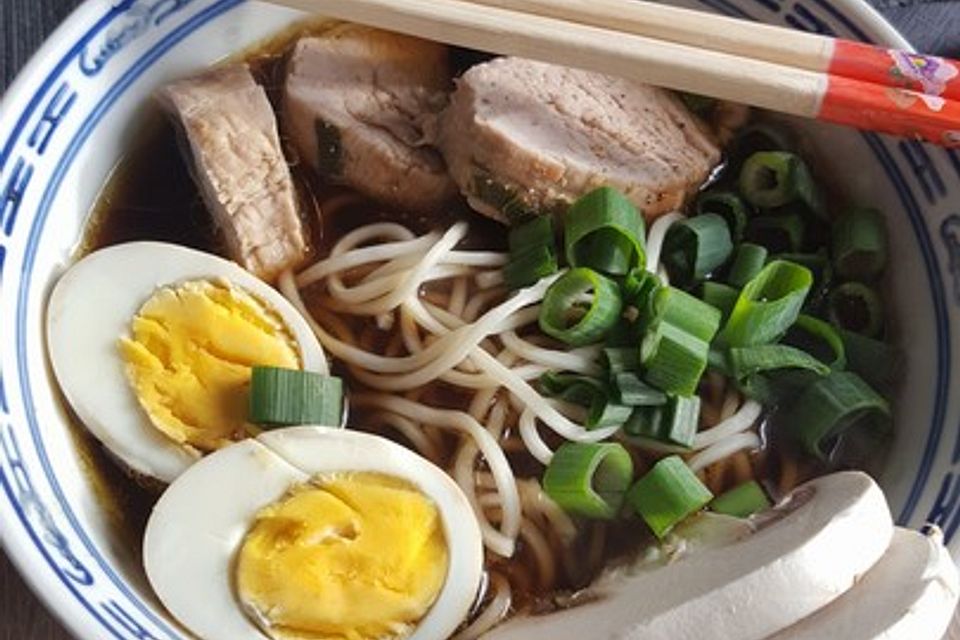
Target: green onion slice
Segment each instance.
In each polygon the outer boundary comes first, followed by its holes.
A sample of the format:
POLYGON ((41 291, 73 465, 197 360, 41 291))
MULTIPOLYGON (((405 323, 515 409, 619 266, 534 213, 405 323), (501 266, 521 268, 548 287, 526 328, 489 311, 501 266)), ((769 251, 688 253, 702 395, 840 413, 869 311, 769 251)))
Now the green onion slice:
POLYGON ((852 372, 838 371, 816 381, 800 394, 789 410, 784 412, 785 427, 808 453, 823 459, 828 458, 830 442, 858 424, 868 424, 885 430, 889 428, 890 409, 887 401, 873 390, 862 378, 852 372))
POLYGON ((837 273, 844 278, 854 280, 869 281, 878 277, 883 271, 887 263, 888 243, 885 223, 882 214, 874 209, 855 209, 837 218, 833 225, 832 250, 834 263, 837 273))
POLYGON ((556 243, 553 217, 548 215, 541 215, 511 229, 508 235, 508 246, 511 254, 519 255, 534 248, 545 247, 554 248, 556 243))
POLYGON ((875 338, 881 333, 884 323, 881 300, 875 290, 865 284, 857 282, 847 282, 835 288, 828 296, 828 315, 832 324, 846 330, 855 332, 870 338, 875 338))
POLYGON ((754 218, 749 223, 745 234, 752 242, 762 245, 773 253, 779 253, 798 252, 802 247, 806 237, 806 224, 800 214, 787 212, 774 215, 765 215, 754 218))
POLYGON ((750 480, 719 496, 710 503, 710 509, 714 512, 739 518, 746 518, 770 507, 772 503, 763 488, 754 480, 750 480))
POLYGON ((741 193, 747 201, 760 208, 769 209, 781 207, 794 202, 801 202, 814 213, 821 217, 825 211, 821 195, 805 162, 796 154, 780 151, 762 151, 753 154, 745 162, 740 172, 739 184, 741 193))
POLYGON ((341 379, 306 371, 258 366, 252 369, 249 403, 249 416, 252 423, 268 427, 276 427, 300 425, 341 426, 342 419, 343 385, 341 379))
POLYGON ((670 456, 660 461, 630 489, 627 495, 627 502, 643 519, 658 538, 663 539, 674 526, 701 509, 713 499, 713 495, 703 484, 679 456, 670 456))
POLYGON ((629 436, 640 437, 666 444, 688 448, 692 446, 698 429, 701 403, 699 396, 682 397, 672 396, 663 405, 638 407, 624 425, 624 432, 629 436))
POLYGON ((606 347, 604 350, 604 356, 607 368, 611 376, 621 373, 637 371, 640 367, 640 363, 638 350, 634 347, 606 347))
POLYGON ((665 404, 667 400, 666 394, 645 384, 635 372, 622 372, 613 375, 612 382, 618 393, 620 404, 632 407, 645 406, 656 406, 665 404))
POLYGON ((821 319, 805 314, 800 314, 796 322, 788 333, 785 340, 789 344, 810 353, 829 365, 832 370, 843 370, 846 366, 846 352, 842 338, 836 328, 821 319))
POLYGON ((719 327, 720 319, 720 312, 705 302, 679 289, 672 287, 662 287, 652 299, 651 309, 653 317, 653 325, 668 324, 673 325, 701 340, 709 343, 714 337, 719 327))
POLYGON ((642 314, 648 312, 651 299, 663 286, 660 278, 655 274, 648 271, 644 268, 637 268, 630 271, 624 279, 622 288, 625 305, 633 306, 642 314))
POLYGON ((698 217, 709 214, 718 215, 724 219, 728 226, 732 240, 736 243, 741 241, 744 235, 750 215, 747 204, 735 193, 723 191, 708 191, 703 193, 697 198, 696 211, 698 217))
POLYGON ((813 281, 811 271, 797 264, 777 260, 770 263, 752 280, 745 286, 719 338, 726 345, 736 347, 770 343, 779 339, 795 321, 803 305, 813 281))
POLYGON ((619 320, 622 304, 619 288, 615 282, 590 269, 578 268, 569 271, 552 284, 544 297, 539 317, 539 326, 544 333, 572 346, 583 346, 601 340, 619 320))
POLYGON ((820 376, 824 376, 830 373, 831 368, 818 359, 806 352, 790 346, 778 344, 747 346, 730 348, 727 354, 728 365, 731 375, 738 380, 744 380, 758 373, 781 369, 801 369, 810 371, 820 376))
POLYGON ((633 463, 630 454, 622 445, 615 443, 571 443, 567 442, 558 448, 547 468, 543 480, 544 490, 549 497, 568 513, 588 518, 606 520, 614 519, 619 512, 633 477, 633 463))
POLYGON ((898 350, 884 342, 863 336, 857 333, 842 330, 839 332, 842 340, 846 356, 848 369, 859 375, 873 387, 882 389, 888 387, 896 378, 902 367, 903 355, 898 350))
POLYGON ((569 208, 565 216, 565 251, 568 263, 574 267, 589 267, 611 275, 623 275, 645 263, 645 226, 643 217, 624 195, 611 187, 602 187, 582 197, 569 208))
POLYGON ((646 335, 641 345, 641 360, 646 370, 645 381, 670 395, 690 396, 695 393, 707 365, 709 343, 674 325, 667 323, 660 325, 646 335))
POLYGON ((546 246, 538 246, 525 251, 517 256, 511 255, 510 259, 503 271, 504 280, 509 288, 514 290, 533 285, 543 278, 550 276, 558 271, 558 265, 556 253, 546 246))
POLYGON ((739 289, 743 287, 751 280, 757 276, 767 261, 768 252, 765 247, 751 243, 743 243, 738 247, 727 276, 727 281, 730 285, 739 289))
POLYGON ((682 283, 689 283, 703 279, 729 259, 734 250, 729 227, 723 218, 715 214, 707 214, 686 219, 671 226, 664 241, 663 261, 672 278, 682 283))
POLYGON ((633 408, 616 402, 611 389, 602 381, 587 376, 549 372, 540 377, 541 388, 547 395, 555 396, 587 408, 588 412, 585 426, 588 430, 621 425, 629 418, 633 408))
POLYGON ((819 309, 823 304, 833 280, 833 268, 825 250, 815 253, 785 253, 776 255, 775 259, 794 263, 805 267, 810 270, 813 276, 813 283, 804 308, 819 309))
POLYGON ((740 295, 740 291, 736 288, 725 284, 712 281, 707 281, 703 283, 701 291, 701 298, 704 302, 720 311, 721 315, 721 322, 726 322, 730 315, 740 295))

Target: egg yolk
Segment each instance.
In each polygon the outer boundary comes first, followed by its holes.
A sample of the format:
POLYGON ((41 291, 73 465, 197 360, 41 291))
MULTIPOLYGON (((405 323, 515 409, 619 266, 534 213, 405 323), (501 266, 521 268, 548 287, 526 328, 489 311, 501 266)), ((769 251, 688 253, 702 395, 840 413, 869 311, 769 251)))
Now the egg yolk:
POLYGON ((275 639, 365 640, 403 638, 409 636, 437 598, 448 569, 448 552, 439 514, 435 504, 408 482, 387 475, 358 473, 339 475, 294 488, 282 501, 261 511, 242 545, 236 565, 237 591, 242 604, 275 639))
POLYGON ((248 293, 221 281, 191 281, 175 287, 161 288, 146 302, 132 321, 130 336, 119 339, 119 346, 128 379, 140 404, 155 427, 174 441, 204 453, 217 449, 246 436, 250 379, 254 365, 300 368, 298 346, 279 316, 248 293))

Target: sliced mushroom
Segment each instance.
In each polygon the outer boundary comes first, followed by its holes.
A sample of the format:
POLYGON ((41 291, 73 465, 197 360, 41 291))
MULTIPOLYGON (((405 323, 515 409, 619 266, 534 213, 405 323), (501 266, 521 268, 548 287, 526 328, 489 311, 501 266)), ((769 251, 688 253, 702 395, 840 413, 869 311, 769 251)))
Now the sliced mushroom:
POLYGON ((942 541, 938 531, 927 535, 904 529, 898 528, 886 553, 855 586, 831 604, 777 635, 772 640, 821 640, 825 638, 902 640, 937 639, 943 636, 956 606, 960 592, 957 569, 942 541))
POLYGON ((553 640, 557 638, 590 638, 594 640, 701 640, 715 639, 761 640, 801 620, 837 599, 880 559, 890 542, 894 526, 883 493, 867 475, 853 471, 824 476, 799 488, 758 522, 757 529, 738 542, 720 547, 702 548, 660 568, 636 568, 601 577, 591 588, 582 605, 542 617, 521 617, 486 635, 487 640, 553 640))

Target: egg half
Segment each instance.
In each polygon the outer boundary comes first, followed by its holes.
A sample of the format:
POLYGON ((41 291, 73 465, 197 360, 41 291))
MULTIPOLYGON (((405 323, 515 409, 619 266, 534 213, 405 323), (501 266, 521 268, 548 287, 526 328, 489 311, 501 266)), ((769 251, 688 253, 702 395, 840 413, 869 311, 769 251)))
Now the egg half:
POLYGON ((417 454, 382 437, 350 430, 320 427, 296 427, 266 433, 219 450, 194 465, 170 486, 153 510, 144 538, 144 563, 150 583, 170 613, 195 634, 207 640, 321 638, 438 640, 449 637, 468 615, 476 599, 482 576, 483 551, 479 525, 464 494, 445 472, 417 454))
POLYGON ((169 483, 204 454, 245 436, 244 427, 250 370, 255 364, 324 371, 327 367, 319 343, 300 313, 275 290, 234 263, 206 253, 174 245, 154 242, 134 242, 100 250, 82 259, 65 273, 53 290, 47 312, 47 342, 54 371, 66 398, 83 423, 109 450, 134 472, 169 483))

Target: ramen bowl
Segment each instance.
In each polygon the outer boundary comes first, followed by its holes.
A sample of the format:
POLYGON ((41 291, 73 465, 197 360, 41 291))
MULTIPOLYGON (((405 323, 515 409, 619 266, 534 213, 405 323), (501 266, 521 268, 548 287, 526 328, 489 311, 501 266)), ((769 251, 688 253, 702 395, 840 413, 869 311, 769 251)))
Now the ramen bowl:
MULTIPOLYGON (((304 19, 302 13, 244 0, 90 0, 80 7, 49 40, 4 97, 0 114, 0 536, 4 549, 37 593, 73 633, 82 638, 148 638, 170 640, 189 637, 161 607, 144 577, 138 543, 123 535, 123 511, 104 506, 102 477, 91 473, 90 453, 73 428, 49 366, 44 338, 45 308, 52 285, 76 256, 89 211, 120 157, 137 143, 138 133, 155 110, 150 98, 158 87, 236 53, 304 19)), ((878 476, 898 523, 917 528, 930 521, 940 526, 954 555, 960 553, 960 387, 955 382, 960 340, 960 154, 914 142, 825 126, 795 123, 817 158, 818 173, 834 176, 851 199, 884 210, 891 233, 891 265, 886 288, 894 321, 893 338, 906 349, 906 366, 896 408, 897 436, 878 476)), ((866 3, 855 0, 763 2, 752 0, 695 0, 685 6, 733 16, 895 47, 908 46, 866 3)), ((89 376, 97 377, 97 363, 90 362, 89 376)))

